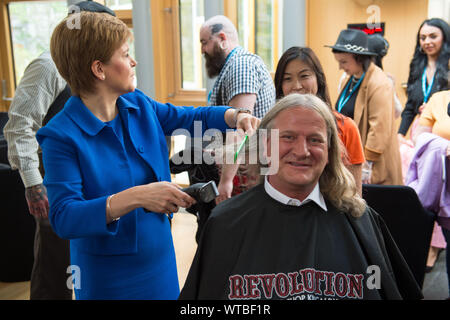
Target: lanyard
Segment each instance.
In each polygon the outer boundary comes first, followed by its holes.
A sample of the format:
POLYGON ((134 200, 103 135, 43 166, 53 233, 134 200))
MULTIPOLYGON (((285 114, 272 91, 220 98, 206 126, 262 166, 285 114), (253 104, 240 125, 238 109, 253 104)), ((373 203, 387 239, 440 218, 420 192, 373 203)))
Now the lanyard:
POLYGON ((427 103, 429 99, 431 91, 435 79, 436 71, 434 74, 431 82, 429 86, 427 88, 427 77, 426 72, 427 68, 425 67, 422 77, 422 88, 424 99, 424 103, 427 103))
MULTIPOLYGON (((240 46, 236 47, 230 52, 225 61, 224 66, 224 68, 226 64, 233 55, 236 54, 237 49, 241 47, 238 47, 240 46)), ((209 91, 211 92, 209 92, 207 100, 208 100, 208 106, 210 103, 212 92, 212 90, 209 91)))
POLYGON ((351 77, 346 86, 343 93, 340 98, 338 104, 338 112, 342 112, 341 111, 343 107, 348 101, 352 95, 355 90, 359 87, 364 78, 365 74, 365 71, 353 89, 349 92, 348 96, 347 97, 347 92, 351 83, 353 80, 353 76, 351 77))

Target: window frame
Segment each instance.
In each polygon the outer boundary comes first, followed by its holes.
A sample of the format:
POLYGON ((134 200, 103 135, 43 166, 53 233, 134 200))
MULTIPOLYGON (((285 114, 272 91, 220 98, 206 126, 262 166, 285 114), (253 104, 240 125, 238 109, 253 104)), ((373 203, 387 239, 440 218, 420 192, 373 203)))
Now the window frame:
POLYGON ((156 100, 166 103, 171 103, 175 105, 198 106, 204 106, 207 104, 206 93, 206 89, 200 89, 196 90, 190 89, 183 89, 182 84, 181 42, 179 17, 180 11, 178 0, 150 0, 151 4, 153 39, 154 65, 154 77, 159 80, 155 82, 155 90, 156 100), (167 30, 162 33, 161 30, 167 30))
MULTIPOLYGON (((279 1, 274 1, 273 11, 272 26, 273 27, 272 32, 273 41, 272 54, 272 63, 275 70, 280 57, 280 11, 282 9, 280 6, 279 1)), ((257 0, 253 0, 248 2, 248 15, 246 19, 249 23, 250 28, 249 33, 247 40, 248 42, 248 46, 247 50, 255 54, 256 44, 256 6, 255 4, 257 0)), ((224 15, 230 18, 230 19, 237 28, 239 28, 238 23, 238 0, 227 0, 224 4, 224 15)), ((274 70, 269 70, 272 74, 276 71, 274 70)))
MULTIPOLYGON (((151 4, 153 39, 154 61, 154 75, 155 79, 159 79, 155 84, 155 96, 158 101, 171 103, 177 105, 184 105, 201 106, 207 104, 206 93, 206 89, 195 90, 189 89, 183 89, 182 84, 181 43, 181 36, 179 30, 180 26, 179 13, 180 15, 179 0, 150 0, 151 4), (160 32, 160 30, 165 30, 165 32, 160 32)), ((274 43, 273 50, 273 66, 276 67, 279 57, 279 31, 278 27, 279 19, 279 8, 278 1, 274 1, 273 41, 274 43)), ((255 52, 255 3, 251 0, 249 10, 249 18, 251 28, 248 41, 249 45, 248 51, 255 52)), ((224 10, 224 15, 228 17, 237 26, 238 9, 237 4, 237 0, 228 0, 223 2, 224 10)))
POLYGON ((0 42, 5 44, 4 46, 0 46, 0 90, 1 94, 0 99, 0 111, 4 112, 8 111, 13 96, 15 91, 15 80, 12 47, 11 34, 8 10, 8 4, 18 0, 0 0, 0 42), (4 82, 6 86, 6 90, 4 92, 4 82))
MULTIPOLYGON (((38 2, 52 1, 50 0, 0 0, 0 43, 5 43, 5 46, 0 46, 0 112, 7 112, 11 103, 12 97, 14 97, 16 86, 15 82, 14 65, 10 22, 8 10, 8 4, 15 2, 28 2, 33 1, 38 2), (5 80, 6 88, 6 92, 3 92, 3 80, 5 80), (5 96, 9 100, 4 100, 5 96)), ((127 26, 131 28, 133 27, 132 18, 132 10, 114 10, 118 18, 122 20, 127 26)), ((95 0, 98 2, 104 4, 104 0, 95 0)))

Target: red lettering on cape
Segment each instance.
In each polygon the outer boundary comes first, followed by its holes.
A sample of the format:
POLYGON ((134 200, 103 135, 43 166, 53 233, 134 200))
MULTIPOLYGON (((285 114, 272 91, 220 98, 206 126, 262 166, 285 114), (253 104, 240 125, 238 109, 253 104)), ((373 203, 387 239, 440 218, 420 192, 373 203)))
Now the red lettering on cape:
POLYGON ((335 275, 334 272, 324 272, 325 278, 326 276, 326 282, 325 280, 326 285, 324 293, 327 296, 335 296, 335 294, 333 290, 333 280, 335 275))
POLYGON ((347 278, 345 274, 339 272, 339 273, 336 274, 334 281, 334 285, 335 291, 338 296, 342 298, 346 296, 347 294, 348 286, 347 282, 347 278))
POLYGON ((304 269, 299 272, 302 274, 303 281, 302 281, 304 288, 304 290, 308 292, 309 293, 313 293, 315 289, 314 288, 315 283, 314 282, 314 276, 315 270, 313 269, 304 269))
POLYGON ((315 276, 314 281, 315 279, 315 293, 321 295, 322 293, 321 289, 320 288, 320 281, 324 279, 324 272, 320 271, 315 271, 315 276))
POLYGON ((275 281, 276 285, 275 288, 276 292, 279 297, 284 298, 288 296, 290 291, 290 287, 289 278, 283 273, 278 273, 276 276, 275 281))
POLYGON ((348 297, 351 298, 355 298, 362 299, 363 297, 363 275, 359 274, 356 275, 352 274, 348 274, 349 282, 349 290, 348 297))
POLYGON ((228 297, 230 299, 241 299, 245 298, 243 286, 244 286, 244 279, 239 275, 233 275, 235 276, 230 276, 229 279, 230 293, 228 297))
POLYGON ((247 284, 247 294, 246 298, 260 298, 261 294, 259 289, 257 287, 259 280, 258 276, 252 275, 245 275, 244 278, 246 280, 247 284))
POLYGON ((299 273, 297 272, 291 272, 293 273, 288 273, 288 275, 291 279, 291 290, 290 294, 291 296, 297 294, 302 293, 304 290, 303 284, 298 282, 298 277, 299 273))
POLYGON ((273 281, 275 277, 275 274, 265 274, 263 275, 258 275, 259 280, 260 279, 265 297, 267 298, 265 299, 271 299, 272 297, 273 285, 273 281))

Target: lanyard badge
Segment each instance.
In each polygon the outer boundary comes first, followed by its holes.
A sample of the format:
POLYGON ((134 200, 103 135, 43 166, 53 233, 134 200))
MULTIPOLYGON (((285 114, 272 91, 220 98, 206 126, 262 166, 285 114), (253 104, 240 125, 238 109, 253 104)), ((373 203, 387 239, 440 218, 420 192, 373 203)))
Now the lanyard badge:
POLYGON ((348 88, 349 90, 350 85, 353 80, 353 76, 351 77, 346 86, 343 93, 340 98, 338 104, 338 112, 342 112, 341 111, 343 107, 348 101, 351 97, 353 93, 354 92, 355 92, 360 85, 364 78, 365 74, 365 71, 357 83, 352 90, 350 90, 348 96, 347 94, 348 88))
POLYGON ((422 90, 424 98, 423 102, 426 103, 428 102, 434 82, 436 73, 434 74, 430 84, 427 88, 427 77, 426 72, 427 68, 425 67, 422 77, 422 90))

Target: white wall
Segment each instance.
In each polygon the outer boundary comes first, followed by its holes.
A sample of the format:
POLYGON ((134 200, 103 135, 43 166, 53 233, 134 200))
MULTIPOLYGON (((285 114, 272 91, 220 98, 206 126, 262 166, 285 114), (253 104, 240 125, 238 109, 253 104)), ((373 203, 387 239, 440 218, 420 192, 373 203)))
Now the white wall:
POLYGON ((282 28, 283 32, 282 36, 283 46, 283 52, 293 46, 305 46, 306 44, 306 1, 304 0, 284 0, 283 7, 283 21, 282 19, 283 26, 282 28))
POLYGON ((155 92, 154 65, 152 27, 150 1, 133 0, 133 11, 132 9, 133 22, 134 42, 136 59, 139 63, 136 67, 137 85, 138 88, 151 97, 155 97, 155 92))
POLYGON ((428 18, 440 18, 448 22, 450 21, 450 0, 429 0, 428 11, 428 18))

